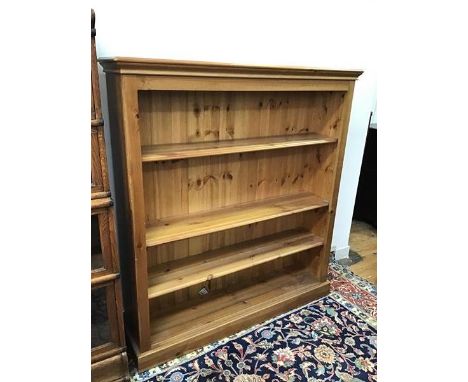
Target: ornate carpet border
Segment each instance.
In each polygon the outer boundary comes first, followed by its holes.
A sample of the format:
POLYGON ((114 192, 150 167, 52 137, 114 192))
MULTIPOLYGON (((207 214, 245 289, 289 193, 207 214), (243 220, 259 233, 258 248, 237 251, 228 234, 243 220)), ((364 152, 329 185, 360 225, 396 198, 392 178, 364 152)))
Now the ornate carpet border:
POLYGON ((376 297, 377 297, 377 287, 372 284, 366 280, 359 276, 355 274, 347 268, 337 263, 333 262, 334 263, 330 263, 330 268, 335 271, 339 273, 343 277, 349 280, 354 284, 370 293, 376 297))

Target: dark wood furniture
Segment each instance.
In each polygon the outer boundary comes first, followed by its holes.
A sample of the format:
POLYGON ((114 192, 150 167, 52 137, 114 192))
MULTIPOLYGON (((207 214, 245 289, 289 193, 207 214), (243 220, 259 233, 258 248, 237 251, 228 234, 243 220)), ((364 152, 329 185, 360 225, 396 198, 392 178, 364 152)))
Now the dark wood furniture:
POLYGON ((336 203, 355 80, 362 72, 298 68, 268 67, 119 57, 99 60, 106 74, 110 113, 111 140, 115 174, 120 250, 122 256, 125 312, 128 338, 137 356, 139 369, 147 368, 327 294, 329 290, 327 274, 336 203))
POLYGON ((95 44, 94 11, 91 15, 91 81, 92 85, 91 100, 91 242, 91 370, 92 380, 98 382, 122 381, 127 380, 128 368, 124 334, 120 274, 117 248, 115 240, 116 236, 112 203, 109 187, 108 174, 101 107, 95 44))
POLYGON ((353 215, 353 219, 365 222, 372 225, 375 228, 377 228, 377 129, 373 127, 369 126, 366 141, 356 197, 353 215))

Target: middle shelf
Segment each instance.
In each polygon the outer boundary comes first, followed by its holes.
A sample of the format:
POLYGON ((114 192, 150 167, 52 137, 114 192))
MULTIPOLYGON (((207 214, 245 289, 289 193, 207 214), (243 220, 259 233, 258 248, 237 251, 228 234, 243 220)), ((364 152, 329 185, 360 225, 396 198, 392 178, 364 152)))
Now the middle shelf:
POLYGON ((221 208, 209 211, 182 216, 160 219, 155 223, 146 227, 146 246, 148 247, 179 240, 211 233, 276 218, 293 214, 312 210, 329 206, 328 202, 317 196, 311 193, 300 193, 302 194, 291 195, 240 204, 234 206, 221 208))
POLYGON ((160 264, 151 268, 148 277, 149 288, 148 295, 150 299, 206 281, 213 279, 283 257, 323 245, 323 239, 307 231, 295 229, 244 242, 193 256, 160 264))

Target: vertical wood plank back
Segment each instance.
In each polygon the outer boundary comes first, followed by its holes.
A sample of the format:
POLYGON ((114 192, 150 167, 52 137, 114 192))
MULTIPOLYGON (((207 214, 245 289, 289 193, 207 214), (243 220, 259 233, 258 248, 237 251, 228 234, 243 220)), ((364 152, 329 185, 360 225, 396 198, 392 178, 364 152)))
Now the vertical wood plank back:
POLYGON ((339 110, 342 102, 342 92, 215 92, 192 91, 141 91, 139 96, 142 145, 206 142, 259 137, 305 134, 315 132, 332 137, 336 136, 336 128, 340 114, 339 110))
POLYGON ((331 196, 328 190, 332 180, 330 162, 334 162, 336 144, 332 144, 328 150, 325 146, 285 149, 218 156, 156 162, 143 164, 143 177, 145 205, 145 220, 149 224, 166 217, 181 216, 239 204, 287 195, 298 194, 309 191, 328 200, 331 196), (328 177, 320 181, 319 176, 328 177), (321 162, 317 164, 317 157, 321 162))

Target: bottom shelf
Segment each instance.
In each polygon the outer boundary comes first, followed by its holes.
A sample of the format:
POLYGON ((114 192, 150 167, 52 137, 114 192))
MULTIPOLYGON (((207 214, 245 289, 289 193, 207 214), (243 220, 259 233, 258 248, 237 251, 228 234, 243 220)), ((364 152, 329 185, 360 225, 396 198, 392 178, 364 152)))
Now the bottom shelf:
POLYGON ((217 296, 198 304, 160 315, 151 321, 151 350, 138 355, 138 368, 143 369, 179 356, 184 353, 229 335, 282 313, 325 295, 329 292, 329 281, 321 282, 317 281, 311 274, 309 269, 287 273, 237 291, 217 296))

